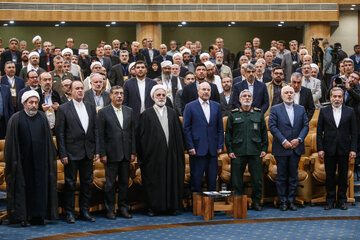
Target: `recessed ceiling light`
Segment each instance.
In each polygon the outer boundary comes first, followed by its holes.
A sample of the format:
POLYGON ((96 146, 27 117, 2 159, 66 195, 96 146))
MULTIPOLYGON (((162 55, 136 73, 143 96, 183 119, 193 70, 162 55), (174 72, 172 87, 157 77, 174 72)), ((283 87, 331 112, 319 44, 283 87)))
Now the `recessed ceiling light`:
POLYGON ((106 27, 110 27, 110 24, 107 24, 106 27))
POLYGON ((14 21, 12 20, 9 21, 10 24, 14 24, 14 21))
POLYGON ((55 24, 55 27, 59 27, 59 24, 55 24))
POLYGON ((227 25, 230 27, 233 25, 229 24, 227 25))
POLYGON ((279 27, 282 27, 282 24, 278 24, 279 27))
POLYGON ((110 23, 113 25, 117 23, 114 21, 110 23))
POLYGON ((4 25, 3 23, 3 26, 7 26, 9 25, 5 23, 4 25))
POLYGON ((234 20, 232 23, 231 21, 231 24, 235 24, 234 20))
POLYGON ((284 21, 281 21, 280 24, 284 24, 284 21))
POLYGON ((354 8, 350 8, 350 10, 356 10, 354 8))
POLYGON ((182 25, 186 25, 188 23, 184 21, 181 22, 182 25))
POLYGON ((59 22, 62 24, 63 24, 67 23, 64 21, 59 22))
POLYGON ((357 5, 353 4, 350 6, 354 7, 357 5))
POLYGON ((180 24, 178 24, 178 27, 182 27, 182 25, 180 24))

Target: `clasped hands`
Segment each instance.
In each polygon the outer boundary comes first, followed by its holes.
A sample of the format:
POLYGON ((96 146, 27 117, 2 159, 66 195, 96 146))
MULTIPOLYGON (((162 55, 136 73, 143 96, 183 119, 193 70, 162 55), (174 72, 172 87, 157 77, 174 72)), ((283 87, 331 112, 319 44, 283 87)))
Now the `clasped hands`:
POLYGON ((294 139, 289 142, 287 139, 283 144, 282 144, 285 149, 295 149, 300 144, 299 139, 294 139))

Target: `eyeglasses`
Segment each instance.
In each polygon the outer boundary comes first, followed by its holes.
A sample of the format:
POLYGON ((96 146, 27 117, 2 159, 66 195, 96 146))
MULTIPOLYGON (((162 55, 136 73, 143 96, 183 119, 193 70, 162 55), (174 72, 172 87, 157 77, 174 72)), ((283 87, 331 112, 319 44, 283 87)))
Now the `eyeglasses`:
POLYGON ((247 97, 251 98, 253 96, 249 94, 244 94, 240 97, 246 98, 247 97))
POLYGON ((283 73, 275 72, 272 74, 277 75, 285 75, 283 73))

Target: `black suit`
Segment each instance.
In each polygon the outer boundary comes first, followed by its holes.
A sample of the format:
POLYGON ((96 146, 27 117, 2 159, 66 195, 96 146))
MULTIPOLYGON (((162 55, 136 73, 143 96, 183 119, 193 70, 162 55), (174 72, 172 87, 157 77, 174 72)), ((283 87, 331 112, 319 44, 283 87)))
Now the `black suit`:
MULTIPOLYGON (((150 67, 152 62, 149 54, 149 49, 147 48, 143 49, 140 52, 144 57, 148 67, 150 67)), ((154 61, 156 56, 160 55, 160 54, 159 50, 153 48, 152 51, 153 49, 153 61, 154 61)))
POLYGON ((320 110, 317 128, 317 150, 325 152, 324 162, 325 162, 326 179, 327 201, 329 203, 335 202, 336 198, 336 167, 338 164, 338 189, 337 198, 340 203, 346 202, 347 181, 349 157, 349 151, 357 152, 357 133, 356 118, 353 109, 344 105, 343 104, 341 112, 341 118, 338 127, 336 125, 333 112, 333 106, 328 106, 320 110))
POLYGON ((110 57, 111 65, 113 66, 120 63, 120 60, 118 56, 111 55, 110 57))
MULTIPOLYGON (((198 92, 196 84, 197 79, 196 81, 188 85, 183 88, 182 97, 182 112, 184 111, 185 105, 197 99, 198 99, 198 92)), ((216 85, 212 83, 208 82, 210 84, 211 88, 211 93, 210 100, 220 103, 220 98, 218 90, 216 85)))
POLYGON ((232 75, 234 79, 235 78, 239 76, 241 76, 241 69, 239 68, 235 69, 232 71, 232 75))
POLYGON ((47 56, 43 55, 39 57, 41 58, 40 59, 39 66, 44 69, 49 72, 54 70, 53 60, 54 56, 53 55, 47 56), (48 70, 48 65, 50 69, 49 71, 48 70))
POLYGON ((130 51, 129 53, 129 60, 128 62, 130 63, 135 62, 139 60, 141 60, 145 61, 145 58, 142 53, 139 52, 137 55, 133 55, 130 51))
POLYGON ((111 86, 120 85, 118 86, 123 86, 124 84, 123 70, 122 67, 121 63, 119 64, 115 64, 117 65, 112 66, 110 73, 110 77, 109 79, 111 86))
POLYGON ((231 54, 229 49, 227 48, 222 48, 224 62, 223 63, 228 66, 231 67, 231 54))
POLYGON ((225 95, 223 91, 221 94, 220 92, 220 101, 222 113, 223 118, 224 116, 228 116, 231 112, 232 108, 233 110, 233 105, 231 101, 231 93, 230 96, 229 103, 226 102, 225 95))
POLYGON ((80 195, 79 200, 81 213, 88 212, 90 205, 91 193, 90 189, 93 179, 93 158, 95 154, 99 154, 99 148, 97 124, 96 113, 95 107, 85 101, 84 103, 88 117, 88 127, 86 131, 84 130, 74 104, 75 99, 59 106, 56 116, 56 136, 60 159, 67 157, 68 159, 68 163, 65 167, 65 171, 64 206, 67 213, 73 213, 75 204, 75 192, 77 176, 77 172, 79 171, 80 185, 80 195))
MULTIPOLYGON (((13 61, 12 55, 10 50, 6 50, 1 54, 0 65, 1 75, 5 75, 4 66, 5 68, 5 63, 8 61, 13 61)), ((16 51, 16 62, 14 62, 16 66, 16 63, 21 63, 21 55, 22 55, 20 51, 16 51)), ((17 66, 16 71, 21 71, 22 65, 17 65, 16 68, 17 66), (21 69, 17 69, 18 67, 21 69)))
POLYGON ((60 104, 63 104, 68 102, 69 101, 66 95, 64 95, 60 97, 60 104))
POLYGON ((160 63, 167 60, 172 62, 173 61, 172 56, 168 55, 165 56, 165 59, 165 60, 164 59, 164 57, 161 55, 157 55, 159 56, 154 57, 153 61, 155 61, 159 63, 160 63))
POLYGON ((300 94, 299 105, 302 105, 305 109, 305 111, 309 121, 311 120, 315 110, 315 108, 312 95, 311 90, 305 87, 301 87, 300 94))
POLYGON ((129 164, 131 160, 131 154, 136 154, 135 143, 135 124, 133 112, 131 108, 122 105, 123 121, 121 126, 116 115, 113 105, 109 105, 98 112, 99 139, 100 147, 100 157, 107 156, 107 162, 105 165, 105 174, 106 178, 105 191, 105 207, 108 213, 115 211, 115 201, 116 187, 119 189, 118 202, 119 208, 127 208, 126 202, 129 179, 129 164), (118 182, 116 186, 116 178, 118 178, 118 182))
MULTIPOLYGON (((92 89, 90 89, 85 92, 83 101, 91 104, 96 107, 97 107, 97 105, 94 98, 94 93, 92 89)), ((103 98, 104 107, 109 105, 111 103, 110 94, 105 91, 101 91, 100 96, 101 94, 102 100, 103 98)))

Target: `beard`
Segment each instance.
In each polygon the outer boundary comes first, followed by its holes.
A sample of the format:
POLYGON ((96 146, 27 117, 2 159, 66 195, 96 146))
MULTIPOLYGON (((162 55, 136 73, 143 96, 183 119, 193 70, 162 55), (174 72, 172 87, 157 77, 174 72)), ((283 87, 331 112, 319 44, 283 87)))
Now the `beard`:
POLYGON ((170 80, 171 76, 171 74, 167 73, 162 73, 162 79, 168 81, 170 80))
POLYGON ((283 79, 275 78, 275 80, 274 78, 275 82, 279 83, 283 81, 283 79))
POLYGON ((28 62, 30 60, 26 57, 25 57, 21 59, 23 62, 28 62))
POLYGON ((185 65, 188 65, 190 61, 190 60, 191 59, 187 60, 184 59, 183 61, 185 65))
POLYGON ((24 108, 25 113, 30 117, 32 117, 36 115, 37 114, 37 110, 35 110, 24 108))
POLYGON ((252 103, 253 102, 245 102, 240 105, 242 105, 247 108, 251 107, 252 103))
POLYGON ((166 102, 165 100, 155 100, 155 104, 159 107, 161 107, 165 106, 166 102))

